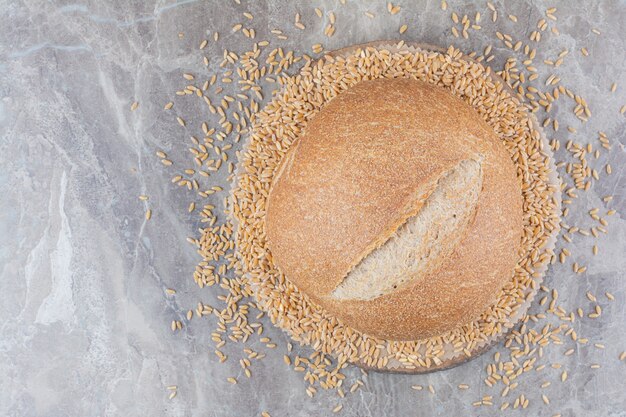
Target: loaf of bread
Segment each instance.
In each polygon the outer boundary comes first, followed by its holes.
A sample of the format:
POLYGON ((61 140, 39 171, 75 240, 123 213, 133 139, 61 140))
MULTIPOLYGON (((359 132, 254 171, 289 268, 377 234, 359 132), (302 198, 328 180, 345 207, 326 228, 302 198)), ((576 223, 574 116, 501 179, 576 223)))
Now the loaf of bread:
POLYGON ((521 183, 510 155, 493 130, 472 107, 442 88, 411 79, 380 79, 361 82, 332 100, 308 122, 304 133, 289 149, 275 174, 268 201, 265 225, 272 260, 276 267, 304 293, 344 323, 371 336, 392 340, 418 340, 435 336, 471 322, 494 302, 499 291, 512 277, 518 260, 523 218, 521 183))

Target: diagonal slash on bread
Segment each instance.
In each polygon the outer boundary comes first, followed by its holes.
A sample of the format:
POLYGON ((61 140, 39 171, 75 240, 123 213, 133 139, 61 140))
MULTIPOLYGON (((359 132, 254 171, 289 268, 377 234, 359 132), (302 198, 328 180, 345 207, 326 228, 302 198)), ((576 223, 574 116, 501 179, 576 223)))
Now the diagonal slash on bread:
POLYGON ((454 249, 465 236, 470 224, 474 218, 482 185, 481 163, 477 160, 468 159, 462 161, 455 167, 442 175, 434 185, 430 185, 430 192, 424 200, 418 198, 426 193, 420 189, 416 194, 418 212, 410 217, 379 246, 360 260, 333 292, 332 296, 337 299, 370 300, 392 292, 404 285, 418 279, 428 279, 428 274, 435 271, 452 253, 454 249))

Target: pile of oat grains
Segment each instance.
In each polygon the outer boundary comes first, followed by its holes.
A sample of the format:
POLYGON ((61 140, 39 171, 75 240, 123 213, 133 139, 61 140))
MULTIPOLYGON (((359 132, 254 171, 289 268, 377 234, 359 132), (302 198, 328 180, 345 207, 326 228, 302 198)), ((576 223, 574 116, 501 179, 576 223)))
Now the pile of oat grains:
MULTIPOLYGON (((314 328, 339 326, 305 303, 296 289, 274 270, 272 277, 251 277, 261 301, 255 299, 249 279, 242 276, 243 266, 234 251, 248 255, 246 270, 257 261, 268 267, 267 253, 259 252, 258 235, 236 236, 232 217, 258 224, 262 221, 263 209, 254 205, 263 198, 242 203, 244 195, 228 195, 234 181, 237 160, 248 177, 260 181, 246 190, 266 191, 273 167, 314 111, 308 108, 298 111, 277 112, 271 106, 261 109, 263 101, 274 92, 281 91, 273 103, 289 103, 308 76, 330 76, 338 69, 337 59, 325 58, 322 43, 310 46, 315 56, 283 50, 279 45, 288 38, 288 30, 271 29, 272 39, 257 41, 254 16, 236 1, 242 12, 243 22, 233 24, 230 30, 253 43, 250 51, 238 52, 224 49, 221 57, 205 56, 201 53, 210 42, 220 43, 219 32, 199 44, 199 57, 208 68, 205 74, 182 73, 184 85, 164 107, 174 123, 188 128, 184 115, 177 113, 176 101, 195 99, 217 119, 217 123, 200 123, 201 134, 191 137, 190 167, 180 169, 161 149, 155 152, 167 170, 176 170, 171 182, 196 193, 199 198, 189 202, 188 211, 198 215, 203 226, 198 237, 189 237, 188 241, 197 246, 202 258, 193 275, 198 287, 218 287, 220 307, 200 303, 186 314, 187 322, 171 321, 172 331, 179 331, 195 317, 211 316, 217 324, 212 335, 214 353, 221 363, 230 360, 221 350, 226 343, 243 343, 243 355, 237 359, 246 377, 253 377, 250 368, 253 361, 262 360, 265 354, 246 347, 253 338, 270 350, 278 346, 263 334, 262 317, 269 311, 273 322, 289 330, 294 339, 313 346, 315 350, 309 357, 294 356, 290 342, 285 349, 284 363, 303 375, 307 394, 313 398, 318 388, 334 389, 341 398, 365 386, 366 372, 349 383, 342 371, 363 350, 338 349, 336 344, 353 338, 352 334, 333 340, 315 335, 314 328), (296 318, 279 305, 284 299, 275 290, 292 297, 293 305, 304 305, 296 318), (247 153, 233 152, 242 139, 247 139, 254 127, 247 153), (211 175, 224 169, 228 174, 227 182, 216 183, 211 175), (209 73, 209 60, 220 59, 218 73, 209 73), (263 140, 266 133, 275 139, 278 131, 284 140, 273 140, 271 149, 263 140), (260 126, 274 126, 265 132, 260 126)), ((498 351, 487 368, 484 383, 490 387, 502 386, 500 391, 473 401, 474 406, 497 406, 501 408, 527 408, 531 399, 516 391, 519 376, 531 371, 539 372, 548 367, 559 369, 561 382, 566 383, 569 373, 558 363, 540 363, 545 347, 564 344, 569 338, 575 345, 593 343, 575 331, 574 324, 577 320, 599 319, 602 315, 602 306, 615 299, 610 292, 600 295, 586 293, 593 306, 588 312, 580 308, 569 311, 559 303, 557 290, 540 286, 537 304, 546 308, 543 312, 525 316, 520 325, 508 334, 504 342, 510 353, 505 359, 498 351)), ((541 75, 534 62, 542 36, 558 35, 557 20, 558 10, 554 7, 546 10, 527 40, 515 39, 507 34, 496 31, 497 43, 511 50, 512 55, 497 74, 518 94, 514 101, 536 115, 546 115, 542 122, 544 129, 559 130, 559 121, 549 113, 556 101, 571 100, 576 119, 583 124, 591 117, 591 110, 585 100, 553 74, 541 75)), ((596 224, 586 228, 568 225, 569 207, 578 194, 589 190, 593 183, 612 172, 611 165, 593 163, 611 150, 611 141, 604 132, 598 132, 597 145, 551 139, 550 146, 556 152, 563 145, 572 158, 556 163, 562 178, 563 206, 560 237, 556 253, 544 254, 542 259, 529 257, 529 261, 567 263, 571 254, 566 245, 579 236, 594 238, 608 232, 609 219, 616 211, 610 208, 612 195, 603 196, 603 206, 590 208, 589 216, 596 224)), ((451 18, 450 37, 468 39, 473 31, 482 30, 483 18, 478 11, 472 16, 456 14, 444 0, 440 10, 451 18)), ((324 21, 323 37, 341 36, 336 14, 315 8, 315 15, 324 21)), ((459 51, 449 47, 447 53, 430 57, 457 62, 466 70, 475 71, 477 67, 465 64, 459 51)), ((365 349, 377 364, 391 352, 381 351, 381 341, 371 341, 372 345, 365 349)), ((477 62, 491 62, 494 58, 492 45, 487 45, 483 51, 467 53, 477 62)), ((436 340, 428 354, 408 365, 427 366, 437 361, 436 340)), ((559 67, 572 51, 565 49, 553 59, 542 60, 546 66, 559 67)), ((498 21, 498 8, 487 1, 484 12, 493 24, 498 21)), ((299 12, 290 24, 298 30, 308 30, 299 12)), ((385 13, 402 15, 401 5, 386 3, 385 13)), ((318 106, 338 92, 331 89, 310 107, 318 106)), ((394 59, 402 66, 407 57, 390 53, 385 59, 394 59)), ((547 216, 544 225, 539 217, 528 221, 550 227, 554 219, 547 216)), ((574 273, 584 274, 587 266, 572 262, 574 273)), ((462 351, 472 347, 465 334, 458 348, 462 351)), ((471 334, 498 330, 494 329, 472 329, 471 334)), ((400 36, 410 27, 403 23, 398 30, 400 36)), ((512 22, 517 22, 517 17, 500 10, 512 22)), ((169 386, 170 398, 176 396, 176 386, 169 386)), ((576 348, 564 350, 564 356, 574 355, 576 348)), ((368 19, 376 19, 376 12, 366 11, 368 19)), ((576 134, 577 126, 566 126, 569 133, 576 134)), ((370 59, 376 52, 358 51, 370 59)), ((472 389, 467 384, 459 383, 458 390, 472 389)), ((395 346, 394 355, 402 352, 405 346, 395 346)), ((149 221, 153 213, 149 207, 144 215, 149 221)), ((614 93, 618 87, 614 82, 607 93, 614 93)), ((434 395, 437 387, 427 386, 426 390, 434 395)), ((544 393, 540 400, 549 405, 550 400, 544 393)), ((339 403, 331 410, 338 413, 343 406, 339 403)), ((624 114, 626 106, 621 106, 615 114, 624 114)), ((583 47, 579 53, 588 57, 589 51, 583 47)), ((598 255, 599 247, 593 244, 593 255, 598 255)), ((412 389, 420 391, 425 387, 413 384, 412 389)), ((519 281, 532 287, 532 279, 519 281)), ((604 350, 604 344, 594 343, 595 348, 604 350)), ((626 360, 626 351, 615 360, 626 360)), ((351 7, 342 0, 338 7, 351 7)), ((237 378, 229 377, 228 382, 236 384, 237 378)), ((132 102, 131 110, 138 108, 138 102, 132 102)), ((595 36, 601 36, 600 30, 592 29, 595 36)), ((412 355, 405 355, 405 362, 413 359, 412 355)), ((491 125, 498 130, 496 119, 491 125)), ((290 103, 302 107, 297 100, 290 103)))

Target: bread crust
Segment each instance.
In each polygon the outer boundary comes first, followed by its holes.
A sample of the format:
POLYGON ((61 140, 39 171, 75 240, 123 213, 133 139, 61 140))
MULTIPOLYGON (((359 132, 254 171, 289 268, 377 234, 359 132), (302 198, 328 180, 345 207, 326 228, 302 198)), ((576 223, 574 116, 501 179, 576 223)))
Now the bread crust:
POLYGON ((265 224, 272 259, 280 271, 314 301, 349 326, 372 336, 393 340, 417 340, 437 335, 468 323, 477 318, 496 298, 498 291, 512 278, 523 228, 521 185, 508 152, 495 133, 470 106, 441 87, 410 79, 380 79, 362 82, 333 99, 309 121, 304 133, 292 146, 278 168, 269 196, 265 224), (442 174, 452 169, 463 159, 480 159, 483 178, 483 188, 479 197, 474 220, 464 237, 435 272, 417 278, 393 292, 371 300, 336 300, 330 294, 360 260, 385 241, 409 217, 417 213, 442 174))

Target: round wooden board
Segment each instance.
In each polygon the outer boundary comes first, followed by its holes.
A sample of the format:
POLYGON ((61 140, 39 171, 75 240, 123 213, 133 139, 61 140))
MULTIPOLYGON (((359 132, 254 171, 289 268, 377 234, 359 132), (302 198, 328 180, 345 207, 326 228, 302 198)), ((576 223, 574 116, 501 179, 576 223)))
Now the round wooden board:
MULTIPOLYGON (((512 320, 504 324, 506 330, 476 346, 468 356, 461 352, 443 360, 440 364, 427 367, 418 367, 412 369, 391 364, 384 367, 373 367, 361 362, 351 362, 355 365, 369 371, 406 374, 417 374, 428 373, 451 368, 467 362, 479 356, 489 350, 496 344, 501 341, 514 326, 519 323, 528 310, 536 294, 537 289, 526 294, 526 301, 520 306, 512 320)), ((329 55, 333 57, 345 56, 360 48, 374 47, 392 50, 415 49, 445 53, 446 49, 428 44, 415 42, 403 43, 399 48, 399 41, 378 41, 355 45, 332 51, 327 52, 325 56, 329 55)), ((543 152, 549 159, 549 166, 551 171, 549 180, 556 190, 554 197, 559 214, 561 209, 561 201, 560 180, 557 174, 552 152, 543 130, 533 114, 529 113, 529 117, 534 128, 540 133, 543 144, 543 152)), ((558 224, 545 246, 545 250, 553 250, 559 230, 558 224)), ((511 96, 515 97, 516 93, 496 74, 492 71, 490 76, 493 80, 501 83, 511 96)), ((538 289, 548 265, 544 265, 542 269, 537 271, 541 274, 535 281, 538 289)), ((238 221, 232 216, 233 225, 238 229, 238 221)), ((463 59, 476 62, 471 58, 464 55, 463 59)), ((238 165, 234 177, 238 176, 240 166, 238 165)))

